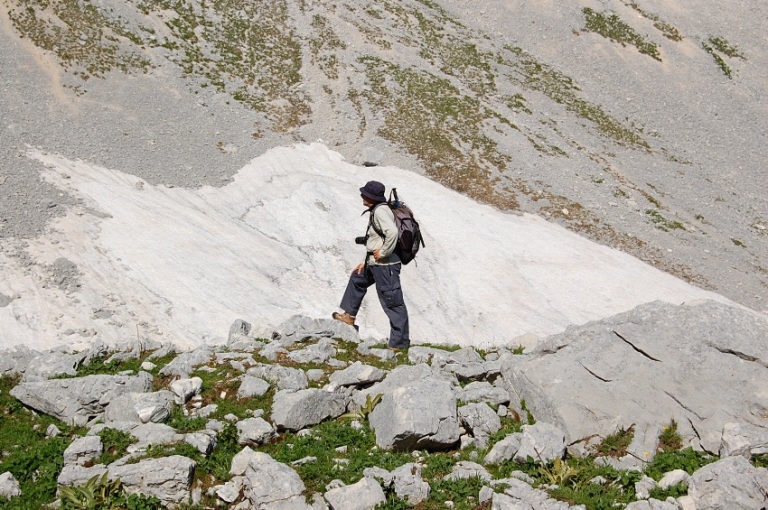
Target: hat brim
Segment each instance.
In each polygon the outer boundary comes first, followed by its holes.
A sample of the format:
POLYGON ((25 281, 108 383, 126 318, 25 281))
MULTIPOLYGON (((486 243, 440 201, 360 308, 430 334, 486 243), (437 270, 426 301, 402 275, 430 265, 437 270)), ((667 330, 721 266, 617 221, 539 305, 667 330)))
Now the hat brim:
POLYGON ((386 202, 386 197, 382 195, 379 196, 370 194, 363 186, 360 190, 361 196, 365 197, 375 202, 386 202))

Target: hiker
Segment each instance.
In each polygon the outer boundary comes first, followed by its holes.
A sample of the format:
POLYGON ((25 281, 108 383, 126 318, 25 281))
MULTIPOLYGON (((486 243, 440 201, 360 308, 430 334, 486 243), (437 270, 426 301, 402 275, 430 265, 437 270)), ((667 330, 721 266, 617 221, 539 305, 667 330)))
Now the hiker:
POLYGON ((385 186, 377 181, 369 181, 360 191, 363 204, 371 215, 365 236, 356 238, 355 243, 365 245, 367 251, 364 262, 357 265, 352 272, 340 304, 343 313, 334 312, 332 317, 354 327, 357 313, 369 287, 375 283, 379 300, 390 322, 390 335, 388 345, 391 350, 407 349, 410 344, 408 314, 404 300, 400 280, 401 260, 395 252, 398 235, 398 230, 392 210, 386 205, 385 186))

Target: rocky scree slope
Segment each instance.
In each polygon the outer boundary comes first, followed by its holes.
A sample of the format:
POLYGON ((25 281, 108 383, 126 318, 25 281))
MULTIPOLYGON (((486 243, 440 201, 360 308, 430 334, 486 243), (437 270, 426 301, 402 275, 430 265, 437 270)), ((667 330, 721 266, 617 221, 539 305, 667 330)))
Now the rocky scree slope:
MULTIPOLYGON (((361 341, 353 329, 335 321, 297 316, 275 328, 255 328, 240 319, 231 326, 227 347, 175 353, 173 347, 135 343, 111 354, 101 345, 82 353, 15 350, 3 355, 2 374, 19 378, 9 394, 36 411, 62 420, 39 428, 37 442, 45 444, 64 434, 58 467, 34 473, 26 469, 24 447, 4 452, 0 462, 0 500, 12 505, 48 485, 43 503, 53 499, 56 486, 67 501, 67 487, 111 486, 154 508, 229 505, 238 508, 354 509, 418 507, 472 509, 479 505, 502 509, 529 508, 537 510, 627 508, 634 510, 761 509, 768 503, 768 470, 764 468, 768 430, 759 390, 768 382, 760 344, 768 331, 765 319, 742 309, 707 301, 678 306, 658 302, 551 337, 529 354, 502 348, 487 352, 418 347, 397 354, 369 340, 361 341), (721 384, 715 388, 702 382, 717 373, 721 384), (697 367, 698 373, 677 361, 679 356, 697 367)), ((4 421, 25 416, 25 411, 5 398, 4 421)))
MULTIPOLYGON (((703 2, 688 10, 664 2, 582 1, 566 5, 443 1, 362 2, 296 1, 259 2, 142 0, 138 2, 4 0, 0 60, 4 74, 0 104, 3 120, 0 232, 9 242, 44 233, 44 219, 60 213, 71 199, 38 182, 36 165, 21 156, 28 144, 129 172, 153 182, 183 186, 218 185, 265 148, 294 141, 323 141, 353 162, 409 167, 468 195, 506 210, 537 213, 757 310, 766 309, 768 207, 760 186, 765 181, 766 143, 766 54, 762 42, 766 5, 747 2, 703 2)), ((23 253, 23 241, 11 247, 23 253)))

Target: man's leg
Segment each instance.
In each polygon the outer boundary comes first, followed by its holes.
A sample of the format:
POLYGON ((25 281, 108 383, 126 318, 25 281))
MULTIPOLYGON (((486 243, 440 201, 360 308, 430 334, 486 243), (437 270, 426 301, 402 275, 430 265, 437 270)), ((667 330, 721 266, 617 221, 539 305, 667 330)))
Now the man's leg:
POLYGON ((410 344, 408 312, 404 300, 399 277, 401 268, 400 264, 389 266, 370 266, 376 285, 377 293, 381 304, 390 321, 390 330, 389 347, 394 348, 408 348, 410 344))
POLYGON ((367 292, 368 287, 375 283, 369 267, 359 273, 353 271, 350 276, 348 283, 340 304, 340 308, 353 317, 355 317, 360 308, 363 299, 367 292))

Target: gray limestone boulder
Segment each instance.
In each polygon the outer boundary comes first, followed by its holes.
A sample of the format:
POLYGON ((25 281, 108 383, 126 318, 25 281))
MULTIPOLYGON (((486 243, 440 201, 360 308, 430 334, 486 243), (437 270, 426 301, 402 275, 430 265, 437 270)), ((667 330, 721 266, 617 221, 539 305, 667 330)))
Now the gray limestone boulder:
POLYGON ((322 364, 327 362, 336 355, 336 349, 334 340, 326 338, 304 348, 292 351, 288 354, 288 358, 297 363, 311 363, 322 364))
POLYGON ((277 327, 274 333, 273 338, 277 339, 284 347, 295 343, 323 339, 339 339, 350 342, 359 343, 359 337, 355 329, 339 321, 331 319, 314 319, 306 316, 298 315, 294 315, 277 327))
POLYGON ((375 433, 378 446, 385 449, 404 450, 419 449, 436 450, 452 448, 460 439, 456 395, 451 383, 437 379, 427 378, 414 381, 383 394, 382 399, 369 416, 369 422, 375 433))
POLYGON ((385 395, 400 387, 409 386, 424 380, 441 380, 447 382, 452 386, 458 386, 458 382, 453 375, 436 368, 433 368, 423 363, 415 365, 401 365, 388 372, 382 381, 360 390, 354 396, 355 403, 359 406, 363 406, 368 396, 372 398, 379 394, 385 395))
POLYGON ((675 418, 686 445, 716 453, 720 447, 725 423, 738 423, 765 426, 760 410, 766 408, 759 396, 768 383, 768 360, 764 346, 768 331, 768 320, 751 311, 711 301, 694 304, 678 306, 660 302, 644 304, 631 311, 607 319, 568 329, 565 333, 549 338, 521 361, 505 363, 502 373, 506 389, 519 401, 524 399, 535 419, 555 425, 565 433, 567 442, 572 443, 596 434, 606 436, 620 427, 627 428, 634 424, 638 431, 665 424, 675 418))
POLYGON ((76 375, 78 366, 80 366, 86 358, 87 353, 70 353, 58 351, 50 351, 39 354, 29 361, 28 365, 24 373, 23 379, 25 382, 40 381, 44 381, 59 376, 68 376, 72 377, 76 375))
POLYGON ((739 455, 749 459, 754 455, 759 455, 768 453, 768 428, 759 427, 745 423, 726 423, 723 428, 722 434, 722 438, 719 450, 720 457, 739 455))
POLYGON ((556 500, 550 497, 548 493, 542 490, 534 488, 524 481, 514 478, 508 478, 501 480, 496 480, 491 484, 503 487, 503 492, 493 494, 491 508, 497 510, 586 510, 583 505, 578 505, 571 507, 568 503, 556 500))
POLYGON ((149 393, 127 393, 114 398, 104 409, 104 419, 105 423, 113 422, 162 423, 170 417, 176 397, 172 392, 165 390, 149 393))
POLYGON ((485 467, 474 462, 468 461, 461 461, 454 465, 452 471, 443 479, 455 481, 463 479, 478 478, 485 481, 490 481, 492 477, 485 467))
POLYGON ((66 448, 63 454, 64 464, 69 465, 73 464, 82 466, 90 462, 100 456, 103 452, 103 446, 101 437, 97 436, 86 436, 77 438, 66 448))
POLYGON ((299 390, 307 388, 308 384, 308 380, 306 375, 303 370, 279 365, 265 364, 260 364, 247 370, 246 375, 263 379, 275 385, 278 390, 299 390))
POLYGON ((386 372, 379 368, 364 364, 359 361, 357 361, 345 369, 333 372, 329 377, 329 383, 325 389, 332 391, 340 387, 355 386, 353 387, 367 386, 381 381, 386 377, 386 372))
POLYGON ((201 453, 206 456, 210 455, 217 446, 216 435, 210 431, 204 432, 195 432, 184 434, 184 442, 185 442, 193 446, 201 453))
POLYGON ((689 496, 694 500, 696 510, 763 510, 768 504, 768 471, 764 468, 756 468, 740 455, 723 459, 703 467, 694 473, 689 482, 689 496))
POLYGON ((484 362, 464 362, 462 363, 457 363, 447 364, 442 368, 447 371, 454 374, 461 382, 485 380, 489 377, 489 370, 484 362))
POLYGON ((263 347, 264 343, 255 338, 251 335, 252 329, 251 324, 241 319, 237 319, 233 323, 228 334, 227 347, 230 351, 239 352, 254 352, 263 347))
POLYGON ((246 374, 243 377, 237 393, 237 398, 243 398, 258 397, 262 396, 268 392, 270 387, 269 383, 263 379, 246 374))
POLYGON ((183 352, 166 365, 159 371, 160 375, 169 376, 174 376, 182 378, 186 378, 199 366, 207 363, 213 358, 213 353, 206 348, 202 347, 188 352, 183 352))
POLYGON ((498 465, 514 458, 515 455, 520 448, 522 433, 513 433, 496 443, 486 455, 483 460, 484 464, 498 465))
POLYGON ((216 494, 219 498, 222 501, 229 504, 233 503, 240 498, 242 493, 243 483, 242 477, 234 477, 234 478, 222 485, 215 487, 216 494))
POLYGON ((685 471, 681 469, 678 469, 665 473, 663 477, 659 480, 658 485, 661 488, 665 490, 672 486, 677 485, 682 485, 686 487, 689 485, 690 480, 691 476, 685 471))
POLYGON ((81 466, 76 464, 68 464, 63 467, 57 478, 57 484, 70 487, 83 485, 90 479, 95 476, 101 477, 103 474, 107 472, 107 467, 102 464, 100 464, 90 467, 81 466))
POLYGON ((249 463, 255 456, 256 452, 247 446, 233 457, 229 473, 235 476, 240 476, 244 475, 249 463))
POLYGON ((680 508, 674 498, 670 498, 670 501, 662 501, 651 498, 647 500, 633 502, 626 506, 626 510, 679 510, 680 508))
POLYGON ((246 419, 238 422, 236 426, 238 433, 238 444, 243 445, 257 446, 265 444, 272 440, 277 434, 274 427, 262 418, 257 417, 246 419))
POLYGON ((133 464, 128 464, 109 468, 109 479, 120 479, 126 491, 130 494, 136 493, 156 497, 166 506, 171 506, 186 502, 191 498, 190 489, 196 464, 193 460, 183 456, 176 455, 168 457, 145 459, 133 464))
POLYGON ((392 471, 391 477, 395 492, 398 497, 406 501, 411 505, 416 505, 428 499, 431 491, 431 486, 422 478, 422 465, 415 463, 407 463, 392 471))
POLYGON ((552 425, 538 421, 536 424, 523 426, 520 438, 520 447, 514 457, 514 460, 521 463, 526 461, 529 457, 538 463, 546 464, 564 456, 566 447, 564 433, 558 428, 552 425))
POLYGON ((243 484, 244 494, 254 508, 274 508, 275 504, 298 497, 303 497, 305 486, 297 472, 290 467, 275 460, 267 454, 260 452, 254 452, 250 457, 244 476, 243 484))
POLYGON ((31 350, 25 346, 16 346, 12 349, 5 350, 0 357, 0 376, 9 376, 13 377, 22 374, 26 371, 33 359, 39 356, 39 352, 31 350))
POLYGON ((364 477, 355 484, 334 488, 326 492, 324 496, 333 510, 372 510, 381 504, 386 503, 386 497, 383 490, 378 482, 371 478, 364 477))
POLYGON ((488 437, 501 429, 501 421, 497 413, 491 407, 484 403, 472 403, 458 408, 458 415, 460 422, 472 435, 477 441, 480 449, 486 449, 488 442, 488 437))
POLYGON ((510 401, 510 394, 506 389, 492 384, 486 381, 476 381, 468 384, 457 391, 457 395, 460 400, 465 403, 476 403, 483 402, 496 405, 508 404, 510 401))
POLYGON ((285 430, 296 431, 332 418, 336 418, 344 414, 347 408, 348 398, 343 394, 336 392, 331 392, 319 389, 305 389, 300 391, 284 390, 280 391, 275 394, 271 417, 278 430, 285 430))
POLYGON ((472 363, 482 363, 483 359, 477 351, 470 347, 465 347, 458 350, 450 350, 431 347, 415 346, 410 348, 408 354, 409 362, 414 364, 425 363, 439 366, 449 364, 472 363))
POLYGON ((635 483, 635 493, 637 499, 650 499, 650 492, 658 487, 658 483, 653 478, 643 475, 642 475, 641 479, 635 483))
POLYGON ((9 499, 15 497, 21 496, 22 494, 19 483, 13 476, 10 472, 5 472, 0 475, 0 496, 9 499))
MULTIPOLYGON (((167 445, 177 443, 184 440, 184 435, 179 433, 174 429, 167 425, 159 423, 150 422, 136 425, 127 431, 138 441, 128 447, 128 452, 131 453, 144 451, 151 445, 167 445)), ((123 429, 126 422, 120 422, 123 429)), ((110 422, 109 426, 114 425, 110 422)))
POLYGON ((371 167, 380 165, 383 161, 384 155, 383 151, 375 147, 367 146, 362 148, 360 155, 361 164, 367 167, 371 167))
POLYGON ((34 382, 23 382, 12 389, 10 394, 26 405, 38 411, 55 417, 67 423, 78 425, 84 425, 96 418, 101 418, 107 405, 115 398, 126 393, 152 391, 152 376, 144 371, 135 376, 115 375, 95 375, 76 378, 34 382))
POLYGON ((203 382, 200 377, 194 377, 190 378, 182 378, 171 382, 168 389, 174 394, 175 398, 174 400, 177 405, 183 405, 193 397, 193 396, 201 394, 203 382))

